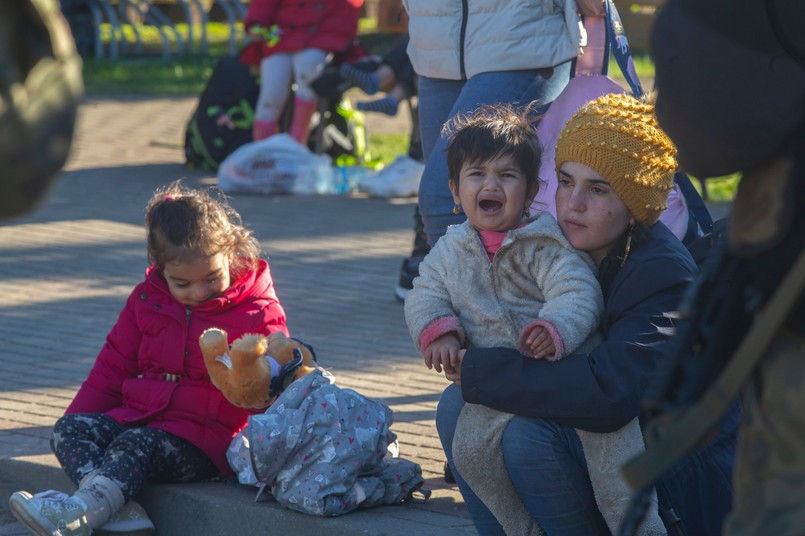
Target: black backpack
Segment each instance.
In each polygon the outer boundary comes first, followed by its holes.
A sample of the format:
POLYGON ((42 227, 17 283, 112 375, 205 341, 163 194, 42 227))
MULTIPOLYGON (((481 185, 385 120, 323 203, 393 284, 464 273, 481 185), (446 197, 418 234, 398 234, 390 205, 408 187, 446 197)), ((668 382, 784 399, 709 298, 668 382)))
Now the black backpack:
POLYGON ((225 56, 218 61, 199 99, 198 105, 187 125, 185 139, 185 157, 187 166, 216 171, 220 163, 237 148, 252 141, 252 126, 254 115, 254 109, 259 93, 259 87, 256 77, 251 74, 249 66, 241 62, 235 56, 225 56))
MULTIPOLYGON (((259 94, 258 78, 251 74, 249 66, 240 61, 234 56, 226 56, 218 61, 200 97, 199 102, 187 125, 185 139, 185 157, 187 166, 216 171, 221 162, 239 147, 252 141, 252 128, 255 107, 259 94)), ((323 99, 318 121, 312 121, 310 137, 308 145, 313 152, 328 154, 336 161, 343 155, 361 160, 365 147, 365 131, 362 123, 355 120, 347 108, 349 102, 340 95, 338 97, 323 99)), ((279 122, 281 130, 286 130, 292 114, 293 98, 289 98, 279 122)))

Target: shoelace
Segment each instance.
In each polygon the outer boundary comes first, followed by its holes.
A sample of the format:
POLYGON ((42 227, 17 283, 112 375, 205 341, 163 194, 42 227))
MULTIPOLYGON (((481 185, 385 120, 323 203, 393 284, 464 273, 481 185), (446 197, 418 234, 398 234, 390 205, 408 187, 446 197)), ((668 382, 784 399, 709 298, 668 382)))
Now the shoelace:
POLYGON ((40 499, 47 502, 53 503, 54 506, 59 505, 66 501, 71 497, 69 494, 55 490, 48 490, 46 491, 40 492, 33 495, 32 498, 40 499))

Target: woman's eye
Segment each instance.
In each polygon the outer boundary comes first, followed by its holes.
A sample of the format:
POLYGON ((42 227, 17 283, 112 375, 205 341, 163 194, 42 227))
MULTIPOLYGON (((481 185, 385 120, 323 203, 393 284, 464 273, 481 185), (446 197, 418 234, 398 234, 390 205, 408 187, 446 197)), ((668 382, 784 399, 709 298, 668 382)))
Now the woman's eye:
POLYGON ((606 193, 606 190, 602 188, 597 187, 593 187, 592 189, 591 187, 591 192, 597 195, 601 195, 606 193))
POLYGON ((559 180, 558 178, 558 184, 561 186, 566 187, 570 185, 570 181, 569 180, 564 178, 560 178, 559 180))

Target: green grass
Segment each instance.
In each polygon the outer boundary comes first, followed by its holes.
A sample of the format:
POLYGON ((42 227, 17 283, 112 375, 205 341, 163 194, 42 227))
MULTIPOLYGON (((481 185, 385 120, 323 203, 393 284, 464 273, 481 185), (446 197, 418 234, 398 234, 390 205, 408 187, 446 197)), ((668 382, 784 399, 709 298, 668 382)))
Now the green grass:
POLYGON ((367 148, 372 162, 387 165, 399 156, 407 154, 409 138, 408 133, 380 134, 374 134, 368 132, 367 148))
MULTIPOLYGON (((738 173, 726 176, 706 179, 707 201, 715 203, 724 203, 731 202, 734 198, 737 191, 737 186, 742 176, 738 173)), ((701 182, 691 177, 693 184, 702 195, 701 182)))

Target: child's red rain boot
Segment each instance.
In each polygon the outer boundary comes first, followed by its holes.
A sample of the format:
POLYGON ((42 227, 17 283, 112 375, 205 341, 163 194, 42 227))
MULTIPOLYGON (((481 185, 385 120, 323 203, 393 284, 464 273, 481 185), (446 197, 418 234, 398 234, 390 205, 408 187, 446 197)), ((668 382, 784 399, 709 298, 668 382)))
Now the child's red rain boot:
POLYGON ((254 120, 253 125, 253 137, 254 141, 265 139, 273 135, 277 132, 277 121, 270 121, 254 120))
POLYGON ((295 96, 294 101, 294 107, 292 123, 289 130, 289 134, 303 145, 307 145, 310 129, 310 121, 317 107, 317 100, 305 100, 295 96))

